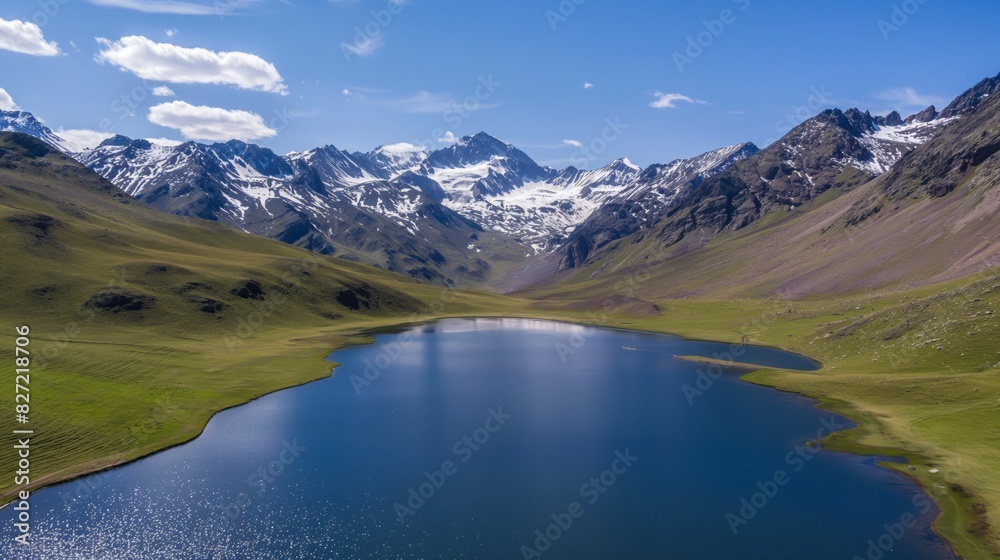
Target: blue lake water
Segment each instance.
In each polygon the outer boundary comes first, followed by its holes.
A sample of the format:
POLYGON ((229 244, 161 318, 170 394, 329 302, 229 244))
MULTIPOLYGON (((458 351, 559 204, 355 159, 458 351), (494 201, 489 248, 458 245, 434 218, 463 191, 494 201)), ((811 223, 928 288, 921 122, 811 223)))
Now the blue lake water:
POLYGON ((848 422, 817 408, 811 400, 738 381, 738 374, 675 358, 679 355, 721 356, 736 350, 736 361, 796 369, 816 369, 813 360, 773 349, 691 341, 673 337, 528 320, 452 320, 377 334, 376 344, 337 351, 332 357, 343 364, 331 378, 279 392, 217 415, 198 439, 126 466, 36 492, 32 499, 32 546, 13 545, 12 508, 0 509, 1 558, 77 559, 187 558, 500 559, 727 559, 812 560, 865 558, 951 560, 949 548, 928 529, 937 511, 925 494, 905 478, 875 465, 874 459, 826 452, 808 443, 848 422))

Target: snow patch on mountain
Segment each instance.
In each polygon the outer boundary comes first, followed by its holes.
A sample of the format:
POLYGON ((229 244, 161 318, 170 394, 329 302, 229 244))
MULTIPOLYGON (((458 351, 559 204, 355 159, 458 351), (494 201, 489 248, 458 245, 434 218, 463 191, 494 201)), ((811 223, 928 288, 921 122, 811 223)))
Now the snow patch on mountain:
POLYGON ((872 159, 866 161, 850 160, 844 162, 875 175, 880 175, 888 171, 905 155, 916 147, 932 139, 943 127, 960 117, 949 117, 947 118, 938 118, 928 122, 914 122, 897 126, 875 125, 875 131, 861 136, 860 141, 872 154, 872 159))

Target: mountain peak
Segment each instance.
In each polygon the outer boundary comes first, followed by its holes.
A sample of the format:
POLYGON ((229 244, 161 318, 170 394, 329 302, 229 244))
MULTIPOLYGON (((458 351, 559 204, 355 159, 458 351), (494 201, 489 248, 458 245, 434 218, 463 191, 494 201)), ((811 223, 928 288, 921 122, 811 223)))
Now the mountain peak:
POLYGON ((513 146, 485 132, 482 131, 470 137, 468 136, 461 138, 466 147, 481 148, 487 149, 490 151, 495 152, 499 155, 510 150, 513 146))
POLYGON ((126 136, 119 134, 117 134, 103 141, 96 148, 109 147, 122 147, 127 146, 132 143, 132 139, 126 136))
POLYGON ((622 157, 615 161, 629 168, 638 171, 642 169, 638 166, 631 162, 628 157, 622 157))
POLYGON ((863 112, 857 108, 851 108, 842 114, 851 127, 844 127, 851 131, 856 136, 873 133, 876 129, 876 123, 874 118, 867 110, 863 112))
POLYGON ((32 113, 19 110, 8 111, 0 110, 0 131, 4 131, 17 132, 30 135, 40 139, 55 147, 61 149, 65 149, 65 142, 56 134, 33 115, 32 113))
POLYGON ((900 126, 905 124, 900 114, 896 111, 893 111, 884 116, 879 116, 875 117, 875 122, 880 126, 900 126))
POLYGON ((472 136, 465 136, 458 143, 431 153, 425 162, 434 167, 456 167, 479 164, 489 162, 495 157, 505 158, 516 161, 532 168, 538 168, 537 164, 525 153, 512 145, 484 132, 480 132, 472 136))
POLYGON ((858 137, 875 132, 876 130, 876 121, 867 110, 863 112, 856 108, 852 108, 844 111, 838 108, 825 110, 815 117, 804 122, 800 127, 806 127, 812 123, 819 122, 838 127, 845 130, 853 136, 858 137))
POLYGON ((934 105, 932 105, 922 111, 910 116, 905 119, 905 124, 922 123, 929 122, 936 119, 940 116, 934 105))
POLYGON ((939 116, 942 118, 947 118, 964 115, 970 113, 975 110, 984 99, 1000 90, 1000 73, 996 77, 984 79, 974 86, 959 96, 942 111, 939 116))

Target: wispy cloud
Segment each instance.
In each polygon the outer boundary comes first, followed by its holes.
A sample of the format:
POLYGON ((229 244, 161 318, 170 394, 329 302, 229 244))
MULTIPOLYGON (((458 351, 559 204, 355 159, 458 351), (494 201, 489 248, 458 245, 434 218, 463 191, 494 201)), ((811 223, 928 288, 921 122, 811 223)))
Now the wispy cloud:
POLYGON ((383 35, 378 34, 373 36, 365 36, 352 43, 345 42, 341 43, 341 48, 357 56, 364 57, 372 55, 378 50, 386 44, 383 35))
POLYGON ((592 89, 596 86, 594 84, 589 82, 585 82, 583 85, 583 89, 587 90, 588 89, 592 89))
POLYGON ((269 127, 261 116, 252 112, 204 106, 195 106, 182 101, 174 101, 150 107, 148 119, 151 123, 178 130, 185 138, 193 140, 225 141, 232 139, 247 141, 276 136, 277 131, 269 127))
POLYGON ((577 140, 569 139, 567 139, 562 141, 564 145, 573 147, 577 148, 581 148, 583 147, 583 143, 577 140))
POLYGON ((231 0, 227 1, 215 0, 211 2, 197 2, 177 0, 86 0, 90 3, 99 6, 126 9, 148 13, 201 16, 218 15, 230 15, 239 11, 259 4, 261 0, 231 0))
POLYGON ((36 23, 17 20, 8 21, 0 18, 0 49, 25 54, 39 56, 53 56, 61 54, 57 43, 46 41, 40 27, 36 23))
POLYGON ((657 91, 654 95, 654 99, 649 106, 657 109, 676 108, 678 102, 684 102, 692 104, 709 104, 705 101, 701 101, 679 93, 664 93, 657 91))
POLYGON ((457 101, 451 93, 438 93, 422 90, 414 94, 397 98, 383 98, 369 97, 370 102, 392 108, 407 113, 425 114, 444 113, 451 111, 460 111, 464 113, 469 113, 496 108, 500 103, 477 102, 474 107, 466 106, 457 101))
POLYGON ((437 139, 438 142, 444 144, 454 144, 460 141, 460 138, 454 135, 453 131, 447 131, 442 137, 437 139))
POLYGON ((918 93, 913 87, 904 87, 891 89, 876 93, 874 97, 879 100, 889 102, 901 107, 906 107, 910 108, 914 107, 923 108, 930 106, 947 102, 947 99, 937 96, 922 94, 918 93))
POLYGON ((116 41, 100 38, 96 39, 101 49, 95 58, 100 62, 107 62, 145 79, 174 83, 228 84, 245 89, 287 94, 287 87, 274 65, 255 55, 243 52, 216 52, 202 48, 189 48, 167 43, 157 43, 143 36, 128 36, 116 41))

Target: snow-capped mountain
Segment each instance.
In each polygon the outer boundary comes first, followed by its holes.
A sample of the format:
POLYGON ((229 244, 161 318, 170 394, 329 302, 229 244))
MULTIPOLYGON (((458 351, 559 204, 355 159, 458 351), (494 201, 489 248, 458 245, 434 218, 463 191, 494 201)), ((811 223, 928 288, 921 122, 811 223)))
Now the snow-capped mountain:
POLYGON ((924 122, 923 118, 910 119, 908 123, 889 116, 881 118, 871 116, 869 112, 862 113, 856 108, 843 113, 857 130, 860 141, 869 152, 871 157, 863 153, 856 157, 843 158, 839 161, 845 165, 849 164, 875 175, 881 175, 890 169, 903 155, 932 138, 943 127, 958 117, 943 117, 937 116, 924 122))
POLYGON ((538 165, 524 152, 482 132, 441 150, 430 152, 407 145, 384 146, 368 153, 349 153, 330 146, 279 156, 268 149, 236 141, 207 145, 190 142, 172 148, 117 136, 104 142, 98 148, 78 154, 81 161, 129 193, 167 211, 225 221, 254 232, 258 222, 267 220, 288 205, 295 211, 313 216, 317 226, 322 224, 325 215, 350 207, 373 212, 409 231, 414 231, 412 190, 486 229, 504 234, 535 253, 553 247, 607 199, 635 181, 641 170, 623 158, 597 170, 556 170, 538 165), (369 192, 375 184, 384 194, 373 198, 369 192), (385 196, 390 187, 398 191, 396 198, 385 196))
MULTIPOLYGON (((760 153, 752 143, 737 144, 692 158, 641 169, 624 157, 596 170, 556 169, 539 165, 517 147, 484 133, 468 136, 445 148, 432 151, 406 143, 385 145, 366 153, 342 151, 333 145, 282 155, 263 147, 236 141, 208 145, 192 142, 170 146, 118 136, 72 155, 129 194, 167 212, 229 223, 246 231, 448 285, 484 282, 518 258, 560 249, 563 269, 581 265, 607 244, 667 220, 673 223, 666 241, 675 242, 694 228, 742 227, 774 207, 795 206, 835 185, 861 183, 889 169, 897 160, 997 88, 992 81, 947 110, 955 114, 944 118, 929 110, 905 122, 897 113, 878 118, 856 110, 823 112, 760 153), (701 192, 702 186, 722 176, 734 184, 701 192), (738 191, 739 207, 718 200, 738 191)), ((32 134, 68 152, 67 142, 26 112, 0 112, 0 128, 32 134)))
POLYGON ((381 146, 368 153, 356 153, 352 154, 355 159, 366 160, 378 169, 383 170, 389 177, 395 177, 405 172, 415 170, 427 158, 428 152, 425 148, 406 143, 381 146))
POLYGON ((189 142, 172 148, 118 136, 104 142, 96 149, 77 154, 80 161, 137 198, 167 212, 229 223, 249 232, 267 236, 323 253, 367 262, 422 279, 449 285, 480 281, 490 269, 481 258, 469 256, 517 245, 510 238, 483 230, 428 196, 418 187, 385 180, 389 173, 332 146, 280 157, 269 149, 238 141, 208 145, 189 142), (468 249, 470 239, 475 239, 478 251, 468 249))
POLYGON ((12 111, 0 110, 0 131, 18 132, 36 137, 63 151, 71 151, 66 141, 34 117, 31 113, 17 110, 12 111))
MULTIPOLYGON (((931 108, 905 120, 897 113, 876 117, 857 109, 824 111, 799 125, 773 144, 762 150, 747 144, 734 146, 706 154, 692 161, 652 167, 634 185, 606 203, 559 248, 560 257, 558 270, 572 269, 594 261, 611 251, 629 251, 630 244, 646 241, 651 235, 656 241, 649 250, 660 252, 685 240, 687 245, 699 246, 724 229, 740 229, 775 211, 793 209, 833 188, 852 188, 887 172, 906 154, 935 136, 961 115, 960 111, 944 118, 931 108), (683 168, 698 168, 700 158, 712 172, 689 178, 683 168), (665 186, 655 187, 657 174, 665 174, 665 186), (714 168, 707 163, 714 160, 722 163, 714 168), (635 240, 624 239, 637 233, 635 240)), ((654 255, 631 252, 632 258, 650 258, 654 255)))
POLYGON ((573 268, 585 260, 595 251, 614 241, 640 231, 643 227, 654 223, 672 207, 673 203, 704 180, 725 171, 733 164, 756 154, 759 150, 753 143, 743 143, 711 151, 689 159, 680 159, 664 165, 654 165, 639 173, 624 188, 606 199, 602 205, 574 232, 565 246, 561 248, 564 254, 562 268, 573 268))
POLYGON ((583 171, 572 168, 557 170, 540 166, 522 151, 484 133, 463 138, 453 146, 430 153, 419 167, 409 172, 409 182, 414 174, 423 178, 426 186, 444 194, 443 204, 488 229, 504 233, 529 246, 537 253, 554 247, 608 198, 627 186, 638 176, 640 169, 623 158, 597 170, 583 171))

